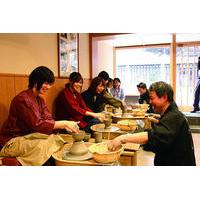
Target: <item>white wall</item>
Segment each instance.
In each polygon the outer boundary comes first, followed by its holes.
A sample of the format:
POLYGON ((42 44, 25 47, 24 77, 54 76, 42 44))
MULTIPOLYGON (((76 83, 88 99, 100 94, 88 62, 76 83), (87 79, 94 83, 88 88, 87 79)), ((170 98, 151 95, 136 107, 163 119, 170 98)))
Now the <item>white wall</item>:
POLYGON ((84 78, 90 79, 90 65, 89 60, 90 62, 89 57, 89 34, 85 33, 86 34, 83 33, 79 34, 79 71, 83 77, 84 78))
POLYGON ((3 73, 29 74, 32 69, 40 65, 44 65, 50 67, 54 72, 56 76, 57 74, 57 34, 21 34, 11 33, 13 34, 0 34, 0 72, 3 73))
POLYGON ((92 49, 93 53, 92 71, 92 77, 93 77, 97 76, 99 72, 103 70, 108 72, 111 78, 112 76, 113 78, 113 47, 104 41, 93 41, 93 45, 92 49))
MULTIPOLYGON (((8 34, 4 33, 0 33, 0 73, 28 74, 36 67, 40 65, 44 65, 47 66, 54 72, 55 76, 58 76, 58 64, 57 33, 12 33, 8 34)), ((79 36, 80 40, 79 41, 79 70, 85 79, 90 77, 89 72, 89 34, 85 33, 81 33, 79 36)))

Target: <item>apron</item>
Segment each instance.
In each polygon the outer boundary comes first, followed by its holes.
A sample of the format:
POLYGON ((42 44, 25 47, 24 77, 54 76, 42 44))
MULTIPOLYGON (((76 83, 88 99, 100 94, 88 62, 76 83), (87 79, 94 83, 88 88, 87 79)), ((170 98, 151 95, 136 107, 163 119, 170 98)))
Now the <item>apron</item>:
POLYGON ((56 134, 47 135, 45 134, 37 133, 33 133, 25 136, 22 136, 10 139, 4 146, 1 150, 0 152, 0 156, 7 157, 16 157, 17 160, 24 166, 40 166, 44 164, 51 156, 51 155, 57 151, 66 143, 62 138, 62 137, 56 134))

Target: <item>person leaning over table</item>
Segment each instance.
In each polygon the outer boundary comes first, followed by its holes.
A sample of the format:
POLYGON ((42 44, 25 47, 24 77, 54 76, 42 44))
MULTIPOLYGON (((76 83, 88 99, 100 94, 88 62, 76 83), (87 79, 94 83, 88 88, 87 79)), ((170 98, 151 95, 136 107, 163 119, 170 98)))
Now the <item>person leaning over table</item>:
POLYGON ((29 77, 29 82, 28 89, 21 92, 13 99, 10 106, 9 115, 7 120, 4 124, 1 131, 0 138, 0 145, 3 147, 0 152, 0 156, 7 157, 14 157, 23 165, 42 165, 50 158, 53 153, 63 146, 64 142, 62 138, 57 134, 53 134, 54 129, 65 129, 71 132, 79 132, 77 122, 69 121, 65 120, 61 121, 55 121, 50 113, 44 100, 42 97, 51 87, 55 80, 53 72, 48 68, 44 66, 39 66, 32 71, 29 77))
MULTIPOLYGON (((103 110, 106 104, 112 105, 112 106, 117 108, 121 108, 122 112, 125 112, 126 108, 125 102, 121 102, 123 101, 117 99, 111 95, 108 91, 106 87, 105 88, 104 92, 103 90, 103 95, 105 99, 105 101, 102 105, 102 108, 103 110)), ((98 75, 98 77, 104 78, 102 79, 106 82, 104 83, 107 84, 109 78, 109 74, 105 71, 101 71, 98 75)))
POLYGON ((56 99, 56 119, 59 120, 68 119, 81 122, 77 125, 79 125, 80 129, 82 129, 88 133, 92 133, 92 131, 90 128, 92 125, 100 123, 104 120, 105 116, 101 113, 97 113, 93 112, 90 108, 88 108, 80 93, 82 88, 83 83, 83 79, 80 73, 76 72, 72 72, 70 75, 69 79, 69 83, 66 84, 64 89, 61 91, 56 99))
POLYGON ((100 77, 95 77, 92 81, 88 89, 81 94, 85 102, 88 107, 89 108, 94 112, 100 112, 104 111, 104 109, 103 105, 111 103, 104 97, 103 91, 104 92, 106 86, 105 85, 105 81, 100 77))
POLYGON ((150 103, 155 111, 161 115, 160 119, 156 123, 152 123, 152 128, 144 132, 132 134, 123 135, 118 137, 113 140, 108 144, 110 149, 114 149, 118 146, 123 143, 131 142, 135 143, 142 144, 149 150, 155 153, 154 165, 161 166, 192 166, 196 165, 195 159, 193 142, 190 128, 187 120, 185 116, 178 109, 173 99, 173 92, 172 88, 168 83, 162 82, 156 82, 151 85, 149 89, 150 93, 150 103))

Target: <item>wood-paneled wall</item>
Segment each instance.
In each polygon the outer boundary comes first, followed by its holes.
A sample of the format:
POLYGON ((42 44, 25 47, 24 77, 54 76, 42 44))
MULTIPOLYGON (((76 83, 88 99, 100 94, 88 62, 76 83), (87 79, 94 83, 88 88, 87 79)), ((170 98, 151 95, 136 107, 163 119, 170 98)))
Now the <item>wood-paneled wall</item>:
MULTIPOLYGON (((5 74, 0 74, 0 129, 5 120, 7 119, 9 110, 10 104, 13 98, 20 92, 28 88, 28 76, 26 75, 5 74)), ((54 101, 58 94, 64 87, 65 83, 67 83, 69 79, 57 78, 54 84, 50 90, 47 93, 45 97, 47 105, 50 111, 51 111, 53 115, 54 117, 54 101)), ((82 88, 83 91, 89 87, 90 81, 89 79, 84 79, 83 90, 82 88)))

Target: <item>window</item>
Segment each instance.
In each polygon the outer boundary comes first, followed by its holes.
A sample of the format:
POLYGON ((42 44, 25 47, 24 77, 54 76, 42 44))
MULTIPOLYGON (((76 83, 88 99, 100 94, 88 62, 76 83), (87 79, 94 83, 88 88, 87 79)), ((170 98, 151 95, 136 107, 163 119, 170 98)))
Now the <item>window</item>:
POLYGON ((125 34, 115 35, 104 40, 106 43, 115 49, 115 55, 112 50, 109 56, 107 51, 99 51, 102 52, 106 52, 106 59, 107 63, 113 63, 113 57, 115 60, 114 65, 116 66, 116 70, 109 72, 112 78, 113 74, 121 80, 122 84, 121 84, 124 89, 125 95, 138 95, 138 93, 136 85, 140 82, 145 82, 148 88, 154 81, 163 81, 170 83, 170 80, 175 81, 171 84, 176 85, 176 101, 178 105, 187 110, 192 106, 194 99, 194 94, 199 74, 197 68, 198 57, 200 56, 200 34, 189 33, 185 34, 178 33, 176 34, 134 34, 125 34), (175 62, 170 63, 170 45, 174 42, 176 42, 176 54, 172 57, 174 62, 174 56, 176 56, 176 80, 170 79, 170 75, 174 78, 174 69, 170 71, 170 65, 175 62))
POLYGON ((197 68, 198 58, 200 55, 200 46, 187 46, 182 45, 182 47, 177 47, 176 55, 177 57, 177 66, 176 70, 177 74, 176 81, 176 101, 178 105, 184 106, 193 105, 195 88, 198 80, 198 70, 197 68))
POLYGON ((170 47, 166 46, 162 47, 157 47, 143 48, 121 49, 116 49, 116 67, 117 65, 116 73, 116 77, 119 77, 122 83, 121 85, 124 89, 125 95, 138 95, 138 93, 136 85, 140 82, 145 82, 148 88, 152 82, 159 81, 164 81, 169 83, 170 77, 170 47))

